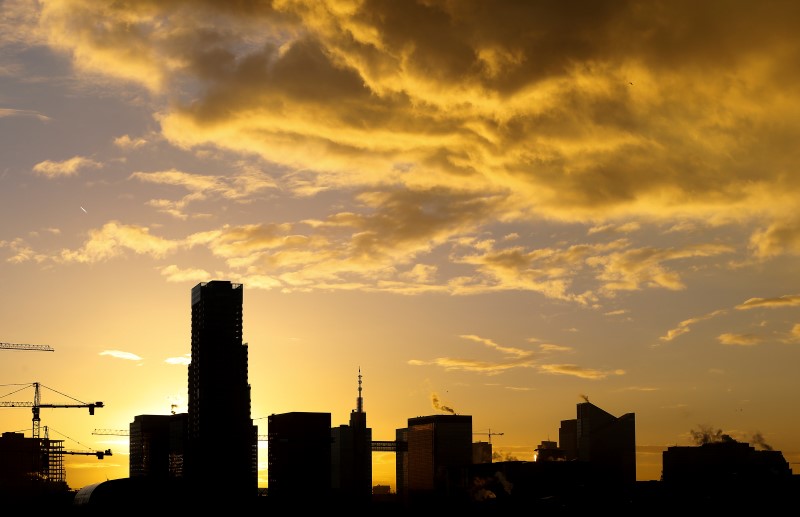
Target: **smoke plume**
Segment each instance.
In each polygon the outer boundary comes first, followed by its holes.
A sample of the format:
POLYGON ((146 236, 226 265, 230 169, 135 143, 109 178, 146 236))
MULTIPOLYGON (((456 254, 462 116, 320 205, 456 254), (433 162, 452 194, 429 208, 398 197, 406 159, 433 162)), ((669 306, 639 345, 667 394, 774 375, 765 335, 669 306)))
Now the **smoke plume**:
POLYGON ((751 441, 756 447, 760 447, 762 450, 771 451, 774 449, 766 443, 763 437, 759 431, 752 436, 751 441))
POLYGON ((723 433, 720 429, 714 430, 708 426, 703 426, 701 425, 699 430, 691 430, 690 432, 693 440, 697 445, 701 445, 709 443, 736 442, 736 440, 729 435, 723 433))
POLYGON ((435 392, 431 394, 431 399, 433 407, 438 410, 445 411, 450 413, 455 414, 455 412, 452 408, 440 404, 438 396, 435 392))

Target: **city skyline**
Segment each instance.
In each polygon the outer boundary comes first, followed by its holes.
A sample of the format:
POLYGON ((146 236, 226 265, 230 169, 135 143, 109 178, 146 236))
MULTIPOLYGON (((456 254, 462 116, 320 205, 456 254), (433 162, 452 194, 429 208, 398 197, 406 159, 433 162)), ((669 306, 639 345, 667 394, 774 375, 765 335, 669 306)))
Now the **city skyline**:
MULTIPOLYGON (((475 440, 490 440, 499 457, 532 461, 536 446, 557 436, 560 421, 574 418, 575 404, 586 399, 614 415, 636 414, 637 479, 658 479, 666 447, 691 444, 699 428, 782 451, 790 465, 800 464, 800 418, 789 411, 800 402, 796 366, 800 357, 800 242, 797 97, 798 11, 793 2, 638 3, 452 2, 169 2, 98 3, 79 0, 7 0, 0 5, 0 274, 0 342, 51 346, 53 351, 0 349, 0 401, 33 399, 25 385, 41 383, 43 403, 103 401, 97 410, 42 408, 40 424, 69 449, 113 450, 113 457, 66 457, 67 479, 73 488, 128 475, 127 438, 92 434, 94 429, 127 429, 136 415, 186 412, 191 335, 190 289, 199 283, 221 280, 244 284, 242 341, 247 345, 252 420, 263 436, 268 415, 298 411, 330 413, 332 426, 345 425, 356 406, 358 372, 363 373, 363 407, 374 440, 391 440, 410 418, 442 413, 472 415, 475 440)), ((0 431, 31 431, 31 409, 0 407, 0 431)), ((373 484, 394 485, 393 453, 374 453, 373 484)), ((266 486, 266 442, 259 441, 259 487, 266 486)))

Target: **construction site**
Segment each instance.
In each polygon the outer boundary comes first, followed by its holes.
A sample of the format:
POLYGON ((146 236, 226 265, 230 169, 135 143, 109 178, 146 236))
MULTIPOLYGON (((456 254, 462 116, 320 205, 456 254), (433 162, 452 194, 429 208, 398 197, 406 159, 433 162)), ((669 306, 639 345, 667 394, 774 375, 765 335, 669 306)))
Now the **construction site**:
MULTIPOLYGON (((0 497, 4 500, 36 499, 41 502, 50 499, 56 501, 62 496, 68 499, 72 494, 67 483, 64 462, 64 455, 83 455, 94 456, 99 460, 112 455, 111 449, 99 451, 67 449, 63 439, 51 439, 48 426, 41 424, 41 408, 63 408, 86 409, 90 415, 94 415, 96 409, 105 407, 102 401, 84 402, 36 382, 25 384, 2 385, 2 388, 12 390, 7 393, 0 393, 0 408, 31 408, 32 416, 29 438, 24 431, 3 432, 0 438, 0 497), (41 401, 44 388, 64 398, 72 399, 70 403, 50 403, 41 401), (20 400, 25 394, 28 400, 20 400)), ((21 350, 47 352, 53 352, 53 348, 46 345, 21 344, 0 342, 0 350, 21 350)))

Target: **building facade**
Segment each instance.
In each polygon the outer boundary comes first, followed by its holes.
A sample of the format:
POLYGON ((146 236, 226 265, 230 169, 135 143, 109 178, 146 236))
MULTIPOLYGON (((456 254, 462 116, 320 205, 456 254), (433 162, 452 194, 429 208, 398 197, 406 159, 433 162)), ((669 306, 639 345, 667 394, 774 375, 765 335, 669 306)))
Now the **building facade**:
POLYGON ((224 493, 226 498, 254 497, 258 494, 257 479, 258 451, 257 431, 250 414, 250 386, 248 382, 248 346, 242 342, 243 328, 243 285, 226 281, 211 281, 198 284, 191 291, 191 361, 188 368, 188 410, 187 445, 184 466, 187 481, 203 498, 224 493))
POLYGON ((137 415, 129 426, 129 477, 134 478, 147 478, 154 481, 163 480, 182 480, 184 476, 183 462, 186 442, 187 413, 166 415, 137 415))
POLYGON ((591 463, 595 468, 603 470, 605 479, 610 483, 636 483, 636 473, 635 413, 629 413, 616 417, 587 401, 577 405, 577 419, 562 421, 559 432, 560 448, 563 452, 566 460, 575 460, 591 463))
POLYGON ((399 475, 404 475, 406 504, 414 506, 458 500, 466 496, 469 480, 466 479, 468 468, 472 463, 472 416, 451 414, 410 418, 406 429, 407 443, 406 472, 398 473, 398 487, 400 487, 399 475))

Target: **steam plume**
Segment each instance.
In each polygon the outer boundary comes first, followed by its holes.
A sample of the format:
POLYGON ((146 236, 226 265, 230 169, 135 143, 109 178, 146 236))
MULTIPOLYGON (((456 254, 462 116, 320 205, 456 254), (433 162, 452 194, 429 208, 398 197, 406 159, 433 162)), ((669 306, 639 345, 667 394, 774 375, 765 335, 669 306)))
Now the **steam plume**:
POLYGON ((736 442, 736 440, 729 435, 722 433, 720 429, 714 430, 708 426, 703 426, 701 425, 699 430, 691 430, 690 432, 694 441, 697 445, 701 445, 709 443, 736 442))
POLYGON ((756 446, 760 447, 762 450, 771 451, 774 449, 765 442, 763 437, 759 431, 752 436, 751 442, 756 446))
POLYGON ((435 392, 431 394, 431 399, 433 407, 438 410, 445 411, 450 413, 455 414, 455 411, 451 408, 440 404, 438 396, 435 392))

